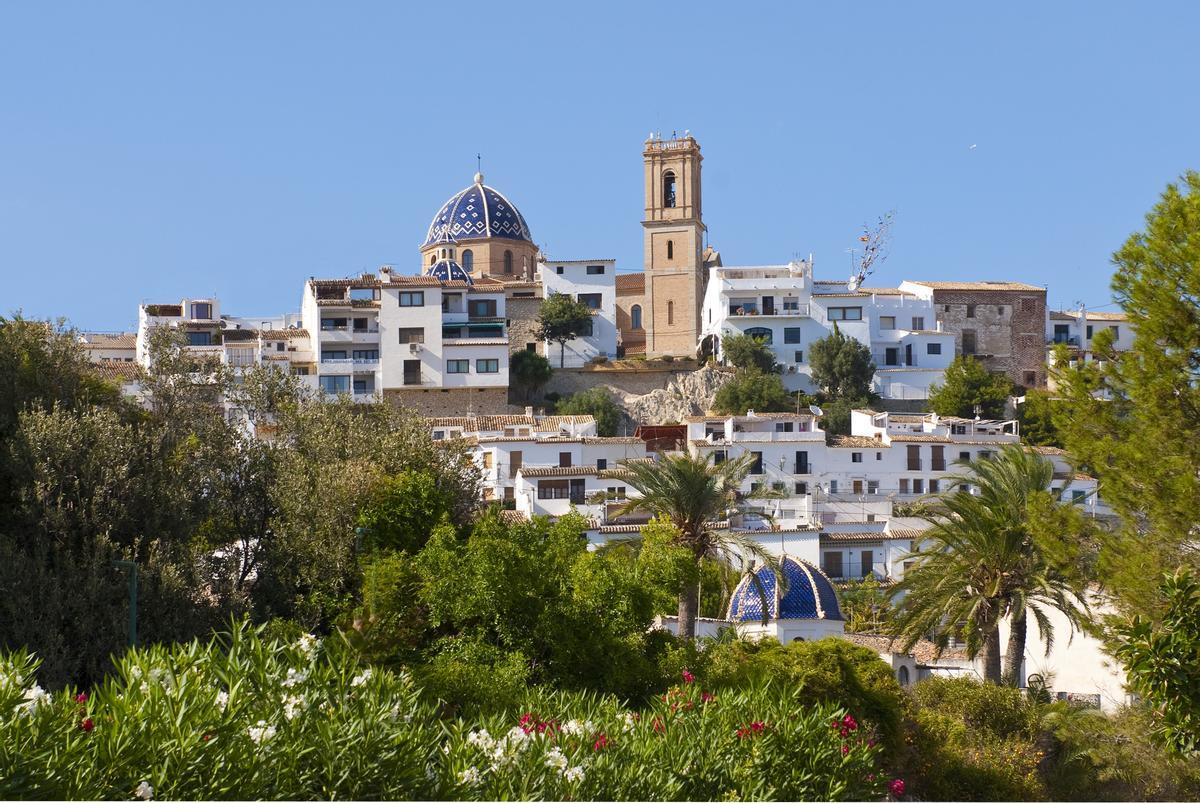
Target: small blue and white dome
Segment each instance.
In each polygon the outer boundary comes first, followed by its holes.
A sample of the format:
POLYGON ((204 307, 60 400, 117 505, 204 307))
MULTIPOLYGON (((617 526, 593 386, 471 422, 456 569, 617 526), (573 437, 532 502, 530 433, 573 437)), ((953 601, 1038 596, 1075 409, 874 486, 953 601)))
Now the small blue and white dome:
POLYGON ((425 275, 444 281, 462 281, 473 286, 473 280, 469 273, 456 261, 449 259, 443 259, 430 266, 425 275))
POLYGON ((436 214, 430 225, 422 248, 438 242, 485 238, 500 238, 532 242, 531 233, 520 211, 500 192, 483 184, 482 173, 477 173, 473 184, 450 198, 436 214))
POLYGON ((761 590, 755 587, 750 575, 743 577, 731 596, 727 618, 731 622, 761 622, 764 618, 763 601, 765 595, 767 619, 817 619, 843 621, 835 590, 829 578, 815 566, 805 561, 786 555, 780 560, 780 569, 786 580, 786 590, 782 595, 774 573, 768 566, 761 566, 752 573, 761 583, 761 590))

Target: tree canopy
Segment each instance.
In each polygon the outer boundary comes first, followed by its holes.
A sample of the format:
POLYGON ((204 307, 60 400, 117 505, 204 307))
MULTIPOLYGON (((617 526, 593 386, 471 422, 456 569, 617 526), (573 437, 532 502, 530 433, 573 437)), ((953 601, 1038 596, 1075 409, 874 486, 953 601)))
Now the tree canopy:
POLYGON ((764 373, 777 373, 779 368, 772 350, 767 344, 765 339, 744 334, 722 336, 721 343, 721 348, 727 362, 740 369, 756 369, 764 373))
POLYGON ((555 293, 543 300, 538 311, 536 336, 541 340, 557 343, 560 349, 560 369, 565 364, 565 344, 591 331, 593 324, 592 309, 585 304, 566 294, 555 293))
POLYGON ((548 382, 552 374, 552 368, 548 360, 543 356, 533 351, 521 350, 511 355, 509 372, 511 384, 521 392, 523 398, 527 401, 532 398, 534 393, 548 382))
POLYGON ((754 367, 736 370, 733 376, 719 388, 714 398, 713 406, 717 412, 725 414, 743 414, 752 409, 758 412, 786 412, 794 409, 793 398, 784 387, 781 377, 774 373, 765 373, 754 367))
POLYGON ((831 398, 860 399, 871 397, 875 367, 869 347, 856 339, 845 335, 835 323, 831 334, 810 344, 808 351, 813 380, 821 390, 831 398))
POLYGON ((1008 398, 1013 390, 1012 382, 1004 375, 990 373, 981 363, 971 356, 957 356, 946 369, 943 382, 931 388, 927 408, 941 416, 975 417, 977 411, 982 418, 996 419, 1003 416, 1008 398))
POLYGON ((619 434, 624 416, 623 410, 610 393, 601 387, 594 387, 574 394, 558 401, 555 406, 555 413, 562 415, 592 415, 596 420, 598 436, 615 436, 619 434))

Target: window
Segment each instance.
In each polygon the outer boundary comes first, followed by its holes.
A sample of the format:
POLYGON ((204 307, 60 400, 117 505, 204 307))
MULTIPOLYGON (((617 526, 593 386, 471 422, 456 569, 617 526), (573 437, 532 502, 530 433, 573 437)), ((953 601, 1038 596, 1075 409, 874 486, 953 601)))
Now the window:
POLYGON ((601 471, 607 469, 607 459, 603 458, 598 458, 596 461, 596 468, 601 471))
POLYGON ((794 422, 789 421, 787 422, 775 422, 775 432, 794 432, 794 422))
POLYGON ((976 305, 974 304, 966 304, 966 318, 975 318, 976 305))
POLYGON ((879 480, 867 480, 867 495, 874 495, 878 494, 879 486, 879 480))
POLYGON ((295 376, 306 376, 310 375, 308 366, 296 366, 298 367, 293 367, 291 373, 295 376))
POLYGON ((828 319, 832 321, 860 321, 862 318, 862 307, 830 307, 828 310, 828 319))
POLYGON ((727 458, 727 452, 724 450, 716 450, 713 454, 713 461, 714 465, 718 465, 726 462, 727 458))
POLYGON ((797 344, 801 342, 801 327, 786 327, 784 330, 784 344, 797 344))
POLYGON ((940 355, 942 352, 942 344, 938 343, 927 343, 927 355, 940 355))
POLYGON ((319 377, 319 385, 321 390, 326 393, 333 394, 350 392, 350 377, 346 375, 340 376, 323 376, 319 377))
POLYGON ((470 272, 473 270, 473 252, 469 249, 465 249, 462 253, 462 258, 461 265, 465 271, 470 272))
POLYGON ((676 178, 673 171, 668 170, 663 173, 662 180, 662 188, 663 206, 666 208, 674 208, 676 205, 676 178))
POLYGON ((365 395, 374 391, 369 387, 370 381, 365 378, 357 378, 353 380, 353 393, 357 395, 365 395))
POLYGON ((852 452, 851 457, 852 463, 862 463, 863 461, 861 452, 852 452))
POLYGON ((558 463, 559 467, 570 467, 572 464, 572 456, 570 452, 559 452, 559 461, 558 463))
POLYGON ((642 329, 642 310, 641 306, 636 304, 631 307, 630 313, 631 327, 634 329, 642 329))
POLYGON ((511 250, 506 250, 503 257, 504 273, 510 275, 513 271, 513 256, 511 250))
POLYGON ((361 349, 361 350, 352 350, 352 359, 356 361, 378 361, 379 357, 378 349, 361 349))
POLYGON ((971 458, 970 451, 960 451, 958 459, 963 462, 969 462, 971 458))
POLYGON ((351 300, 358 300, 363 301, 378 300, 380 289, 371 287, 353 287, 349 289, 349 296, 351 300))
POLYGON ((400 292, 398 295, 398 302, 401 307, 423 306, 425 302, 423 290, 415 292, 400 292))
POLYGON ((940 492, 940 480, 936 479, 929 479, 929 491, 931 494, 940 492))
POLYGON ((674 325, 674 301, 667 301, 667 325, 674 325))
POLYGON ((976 354, 976 334, 974 330, 963 329, 962 332, 962 355, 967 356, 976 354))
POLYGON ((931 469, 935 471, 944 471, 946 468, 944 452, 944 446, 940 445, 934 445, 930 447, 931 451, 931 469))
POLYGON ((578 337, 592 337, 594 333, 594 321, 589 319, 581 329, 578 337))
POLYGON ((873 573, 874 559, 873 550, 863 550, 861 554, 861 576, 865 578, 869 576, 873 573))
POLYGON ((896 318, 893 316, 880 316, 879 321, 879 328, 881 331, 894 330, 896 327, 896 318))
POLYGON ((497 313, 497 303, 495 299, 485 299, 483 300, 472 300, 468 302, 468 312, 470 317, 496 317, 497 313))
POLYGON ((951 424, 951 434, 956 435, 963 435, 967 434, 967 428, 966 424, 951 424))
POLYGON ((824 573, 830 577, 839 578, 843 576, 843 556, 841 552, 827 552, 823 554, 822 566, 824 573))
POLYGON ((882 460, 883 453, 878 451, 876 452, 875 453, 875 458, 878 462, 882 460))
POLYGON ((447 374, 465 374, 470 372, 470 363, 469 359, 456 359, 446 361, 447 374))
POLYGON ((672 261, 673 257, 673 241, 668 239, 667 244, 667 259, 672 261))
POLYGON ((1118 325, 1110 325, 1108 328, 1113 335, 1114 341, 1120 337, 1120 329, 1118 325))
POLYGON ((798 364, 803 363, 804 359, 804 352, 801 350, 796 350, 794 353, 794 362, 798 364))
POLYGON ((476 373, 499 373, 499 359, 476 359, 476 373))
POLYGON ((911 683, 910 672, 907 666, 901 665, 897 670, 897 681, 902 687, 906 687, 911 683))
POLYGON ((400 344, 424 343, 424 328, 414 327, 412 328, 402 328, 398 329, 400 344))
POLYGON ((208 332, 192 331, 187 333, 188 341, 188 346, 207 346, 212 345, 212 333, 208 332))
POLYGON ((764 473, 763 462, 763 456, 762 452, 751 452, 753 459, 749 474, 760 475, 764 473))
POLYGON ((1023 383, 1028 387, 1032 387, 1036 385, 1036 372, 1032 371, 1023 371, 1023 383))
POLYGON ((276 343, 276 351, 279 352, 283 352, 285 349, 285 345, 283 342, 280 342, 276 343))
POLYGON ((605 272, 605 266, 601 265, 588 265, 586 271, 587 275, 603 275, 605 272))
POLYGON ((745 334, 750 337, 761 340, 764 344, 771 345, 773 338, 773 333, 771 329, 763 327, 751 327, 745 331, 745 334))
POLYGON ((809 473, 808 451, 796 451, 795 456, 795 474, 805 474, 809 473))
POLYGON ((509 476, 514 478, 520 469, 523 463, 523 451, 519 450, 515 450, 510 453, 510 459, 509 476))
POLYGON ((1072 490, 1071 495, 1071 503, 1076 504, 1084 502, 1087 493, 1083 490, 1072 490))
POLYGON ((556 266, 556 275, 563 275, 564 273, 564 266, 558 265, 560 266, 556 266))
POLYGON ((924 480, 920 478, 914 478, 912 481, 912 490, 914 494, 924 494, 924 480))
POLYGON ((924 322, 924 318, 920 316, 914 316, 911 321, 911 330, 916 331, 922 331, 925 327, 924 322))
POLYGON ((191 306, 191 319, 196 320, 207 320, 212 319, 212 303, 193 303, 191 306))
POLYGON ((910 481, 906 478, 901 478, 899 481, 899 494, 910 494, 910 481))
POLYGON ((912 471, 921 470, 920 449, 920 445, 907 445, 907 470, 912 471))
POLYGON ((352 327, 354 332, 368 332, 368 318, 357 317, 353 319, 352 327))
POLYGON ((586 306, 590 309, 600 309, 601 305, 602 294, 598 293, 585 293, 577 295, 577 300, 586 306))
POLYGON ((1005 305, 997 305, 997 313, 999 317, 1003 317, 1005 313, 1005 305))
POLYGON ((884 362, 885 366, 895 366, 899 365, 899 349, 895 347, 885 348, 885 357, 884 362))
POLYGON ((320 324, 322 331, 326 331, 343 330, 347 329, 347 324, 348 318, 322 318, 320 324))
POLYGON ((829 494, 834 495, 838 493, 838 480, 831 480, 829 483, 829 494))
POLYGON ((808 494, 808 489, 807 482, 796 482, 794 485, 794 489, 795 495, 803 496, 808 494))

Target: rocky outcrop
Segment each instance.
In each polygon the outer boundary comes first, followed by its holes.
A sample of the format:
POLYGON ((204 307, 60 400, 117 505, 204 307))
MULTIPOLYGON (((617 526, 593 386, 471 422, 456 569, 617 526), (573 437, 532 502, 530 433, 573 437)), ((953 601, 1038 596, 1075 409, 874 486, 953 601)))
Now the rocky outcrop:
POLYGON ((687 416, 701 415, 711 409, 716 393, 732 376, 729 370, 707 366, 696 371, 675 376, 666 387, 641 395, 631 394, 611 385, 605 386, 624 408, 629 418, 635 423, 652 424, 680 423, 687 416))

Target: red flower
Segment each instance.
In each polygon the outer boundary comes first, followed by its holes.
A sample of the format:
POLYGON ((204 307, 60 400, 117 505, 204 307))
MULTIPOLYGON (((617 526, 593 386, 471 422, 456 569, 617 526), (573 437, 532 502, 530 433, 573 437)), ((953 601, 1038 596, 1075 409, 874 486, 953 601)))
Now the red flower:
POLYGON ((80 724, 80 728, 85 732, 91 732, 94 728, 94 721, 90 718, 84 718, 80 724))
POLYGON ((691 673, 685 668, 682 672, 682 677, 685 683, 693 683, 695 679, 693 674, 691 673))
POLYGON ((701 693, 701 699, 703 703, 715 701, 716 696, 706 691, 701 693))
POLYGON ((600 733, 595 741, 593 745, 593 751, 598 752, 609 746, 609 739, 604 733, 600 733))
POLYGON ((841 751, 842 755, 847 755, 850 751, 849 745, 843 744, 841 747, 841 751))
POLYGON ((866 776, 866 780, 869 782, 874 782, 875 778, 876 777, 874 773, 871 773, 866 776))
POLYGON ((88 695, 85 693, 79 693, 74 698, 76 703, 82 704, 86 703, 88 699, 88 695))
POLYGON ((858 728, 858 724, 854 717, 849 714, 844 716, 841 725, 849 731, 853 731, 858 728))
POLYGON ((901 779, 893 779, 889 785, 889 789, 892 795, 897 798, 902 797, 905 791, 905 782, 901 779))
POLYGON ((657 717, 653 721, 653 730, 657 733, 661 733, 665 731, 665 726, 661 719, 657 717))
POLYGON ((750 724, 751 730, 757 733, 760 733, 764 731, 766 726, 763 722, 759 721, 755 721, 750 724))

